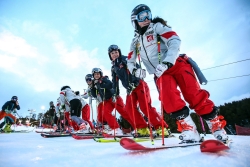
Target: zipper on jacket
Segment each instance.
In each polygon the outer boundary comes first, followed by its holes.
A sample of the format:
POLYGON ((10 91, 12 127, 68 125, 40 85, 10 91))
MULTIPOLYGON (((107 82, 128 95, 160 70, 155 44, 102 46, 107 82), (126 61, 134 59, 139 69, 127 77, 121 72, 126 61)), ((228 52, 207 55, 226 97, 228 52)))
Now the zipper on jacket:
POLYGON ((154 66, 149 59, 149 58, 147 54, 146 50, 143 43, 143 36, 141 35, 140 34, 141 38, 143 47, 147 58, 150 64, 155 68, 157 67, 154 67, 154 66))

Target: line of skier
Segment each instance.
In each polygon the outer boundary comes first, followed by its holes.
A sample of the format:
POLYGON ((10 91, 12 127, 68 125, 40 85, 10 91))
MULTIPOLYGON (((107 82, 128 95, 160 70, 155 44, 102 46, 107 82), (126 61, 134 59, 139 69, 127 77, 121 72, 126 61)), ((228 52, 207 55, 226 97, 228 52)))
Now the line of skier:
POLYGON ((87 74, 85 78, 88 88, 83 97, 89 97, 90 101, 88 105, 82 98, 79 92, 75 92, 68 86, 63 86, 60 93, 58 111, 68 111, 64 114, 70 125, 75 131, 84 133, 97 131, 90 120, 90 110, 93 97, 97 103, 97 121, 103 124, 105 121, 109 126, 103 126, 102 132, 115 135, 123 134, 116 119, 116 110, 125 119, 128 121, 134 130, 133 134, 139 136, 149 136, 152 132, 152 126, 155 130, 155 134, 160 135, 169 136, 168 125, 157 112, 152 105, 149 87, 144 80, 147 71, 150 75, 154 75, 155 84, 159 93, 159 98, 161 105, 161 113, 166 112, 171 118, 175 120, 181 133, 179 137, 183 142, 195 141, 199 142, 201 138, 190 115, 190 109, 194 110, 199 116, 205 120, 215 138, 223 141, 229 139, 224 129, 226 122, 222 116, 218 115, 219 110, 209 98, 209 92, 200 88, 199 81, 202 85, 207 82, 194 61, 185 54, 179 54, 181 40, 177 33, 160 17, 152 18, 151 10, 147 5, 141 4, 133 9, 131 16, 131 22, 134 28, 134 34, 128 56, 123 55, 118 45, 114 44, 108 47, 108 57, 112 63, 111 70, 111 79, 104 75, 101 68, 93 68, 91 74, 87 74), (119 81, 127 91, 126 105, 120 95, 120 90, 119 81), (147 123, 140 112, 147 117, 148 121, 147 123), (143 63, 146 69, 142 69, 141 62, 143 63), (185 102, 181 97, 181 92, 185 100, 185 102), (185 106, 187 102, 190 106, 185 106), (83 116, 80 118, 81 112, 83 116), (197 80, 196 75, 200 81, 197 80), (138 106, 141 111, 138 110, 138 106))

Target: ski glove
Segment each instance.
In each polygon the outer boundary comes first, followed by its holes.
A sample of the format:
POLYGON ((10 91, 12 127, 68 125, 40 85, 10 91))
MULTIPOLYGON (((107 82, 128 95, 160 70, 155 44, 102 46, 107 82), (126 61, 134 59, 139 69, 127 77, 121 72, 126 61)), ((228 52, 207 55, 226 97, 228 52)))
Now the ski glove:
POLYGON ((136 78, 137 77, 141 79, 144 79, 146 76, 146 70, 144 69, 138 69, 134 70, 134 74, 136 78))
POLYGON ((94 84, 97 84, 99 81, 100 80, 94 80, 94 84))
POLYGON ((162 62, 162 64, 159 64, 157 65, 155 74, 158 78, 167 70, 173 66, 173 64, 168 62, 162 62))

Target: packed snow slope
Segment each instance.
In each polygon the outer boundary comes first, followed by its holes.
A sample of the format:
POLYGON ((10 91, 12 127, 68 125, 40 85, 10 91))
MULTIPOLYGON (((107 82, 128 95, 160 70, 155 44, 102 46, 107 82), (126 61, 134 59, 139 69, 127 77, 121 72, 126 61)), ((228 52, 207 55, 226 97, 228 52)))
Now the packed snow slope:
MULTIPOLYGON (((250 136, 230 136, 228 137, 234 141, 231 145, 231 149, 226 151, 222 151, 218 153, 201 153, 199 146, 194 146, 182 148, 175 148, 160 150, 145 152, 134 152, 126 150, 121 147, 119 143, 98 143, 91 139, 85 140, 76 140, 71 137, 49 138, 42 138, 39 133, 32 132, 28 133, 22 133, 0 134, 0 167, 18 167, 22 166, 29 167, 69 167, 67 166, 76 167, 145 167, 197 167, 245 167, 250 167, 250 136)), ((206 135, 205 138, 208 139, 213 138, 211 135, 206 135)), ((165 139, 165 144, 168 144, 169 139, 165 139)), ((174 135, 178 137, 178 133, 174 135)))

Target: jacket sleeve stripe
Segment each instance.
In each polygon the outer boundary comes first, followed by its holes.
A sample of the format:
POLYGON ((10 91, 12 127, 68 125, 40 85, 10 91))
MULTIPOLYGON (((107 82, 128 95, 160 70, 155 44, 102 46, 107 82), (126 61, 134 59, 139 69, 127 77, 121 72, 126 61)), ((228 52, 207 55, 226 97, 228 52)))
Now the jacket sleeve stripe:
POLYGON ((167 39, 171 38, 173 36, 179 36, 175 33, 177 32, 172 31, 168 31, 170 32, 167 32, 161 35, 163 37, 167 39))
POLYGON ((64 97, 65 95, 65 93, 64 92, 60 92, 60 95, 61 93, 64 97))
POLYGON ((130 53, 129 51, 128 58, 129 59, 132 57, 133 51, 131 51, 130 53))

